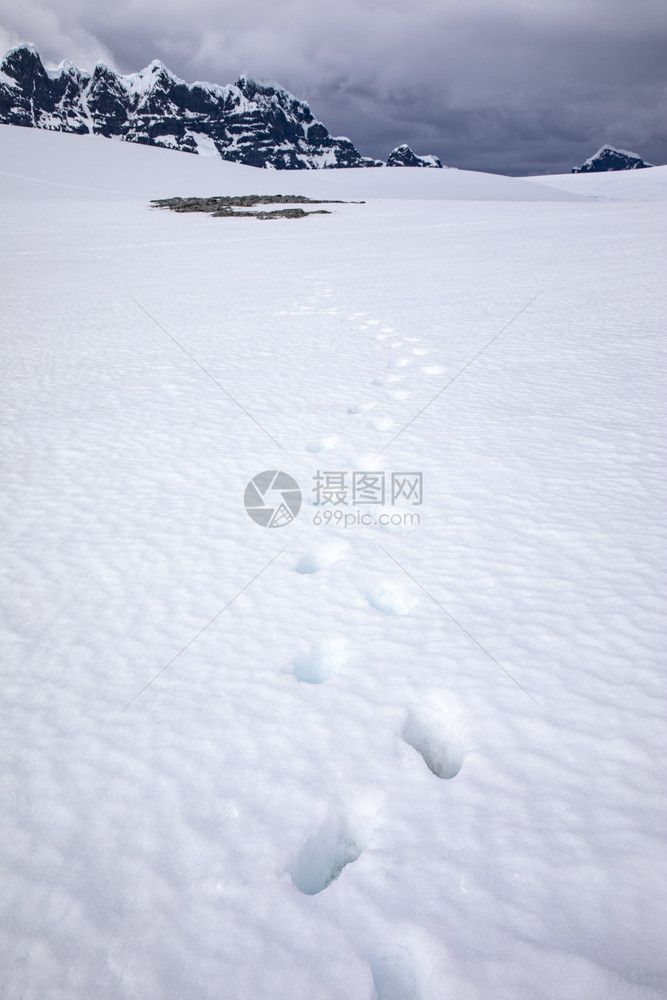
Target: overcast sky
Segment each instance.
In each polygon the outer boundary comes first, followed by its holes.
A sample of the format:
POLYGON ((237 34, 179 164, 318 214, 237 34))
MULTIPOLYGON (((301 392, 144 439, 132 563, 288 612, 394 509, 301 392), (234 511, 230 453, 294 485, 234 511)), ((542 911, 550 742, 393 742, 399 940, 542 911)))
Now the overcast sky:
POLYGON ((418 153, 434 153, 451 166, 514 174, 567 172, 606 143, 636 151, 653 163, 667 163, 667 0, 361 0, 170 0, 118 0, 113 8, 97 0, 0 0, 0 44, 3 50, 19 42, 34 42, 50 68, 66 58, 89 70, 101 58, 123 73, 135 72, 157 57, 183 79, 230 83, 243 73, 261 80, 276 81, 307 102, 333 135, 348 135, 363 154, 385 159, 392 148, 405 141, 418 153))

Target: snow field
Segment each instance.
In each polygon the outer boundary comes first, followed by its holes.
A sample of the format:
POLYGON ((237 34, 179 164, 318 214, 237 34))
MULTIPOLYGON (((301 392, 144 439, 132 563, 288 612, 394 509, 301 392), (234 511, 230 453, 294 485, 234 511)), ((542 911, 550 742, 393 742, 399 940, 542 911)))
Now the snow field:
MULTIPOLYGON (((86 172, 104 188, 110 157, 142 156, 154 175, 118 167, 114 199, 74 185, 65 199, 43 196, 47 184, 16 182, 3 206, 4 537, 2 842, 4 858, 2 961, 9 996, 56 998, 208 997, 375 1000, 654 1000, 664 995, 663 782, 661 555, 665 547, 662 458, 663 205, 630 202, 458 200, 386 198, 300 221, 264 222, 180 216, 147 208, 147 197, 199 192, 201 158, 85 140, 86 172), (311 491, 317 470, 423 471, 424 495, 419 525, 316 526, 311 491), (305 491, 303 509, 292 525, 271 531, 253 523, 242 506, 246 483, 265 469, 285 469, 305 491)), ((55 177, 79 147, 79 137, 39 135, 55 177)), ((26 176, 47 172, 48 160, 24 160, 31 137, 1 134, 26 176)), ((338 191, 339 174, 315 178, 338 191)))

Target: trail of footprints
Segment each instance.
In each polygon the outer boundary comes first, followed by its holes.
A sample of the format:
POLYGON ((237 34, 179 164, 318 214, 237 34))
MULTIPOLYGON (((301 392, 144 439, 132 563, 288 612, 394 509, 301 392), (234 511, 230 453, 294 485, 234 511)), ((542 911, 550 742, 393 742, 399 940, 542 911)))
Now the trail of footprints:
MULTIPOLYGON (((338 878, 346 867, 359 859, 371 839, 382 799, 372 794, 360 801, 332 809, 321 824, 305 842, 290 864, 289 871, 294 885, 303 895, 313 896, 322 892, 338 878)), ((457 776, 462 768, 467 751, 467 739, 463 714, 451 697, 441 694, 430 698, 426 703, 409 708, 401 732, 403 741, 420 755, 426 767, 439 779, 449 780, 457 776)), ((374 989, 373 1000, 426 1000, 411 953, 404 945, 384 944, 377 947, 368 959, 374 989)), ((299 682, 320 685, 328 680, 347 662, 347 640, 341 636, 326 636, 293 662, 293 673, 299 682)), ((406 614, 418 604, 415 595, 401 585, 386 581, 369 590, 366 597, 372 607, 386 614, 406 614)), ((347 547, 344 543, 335 542, 311 550, 302 555, 294 568, 299 574, 310 575, 328 568, 340 558, 347 547)))
MULTIPOLYGON (((308 895, 318 894, 338 878, 345 867, 359 858, 370 840, 379 803, 374 807, 367 805, 331 813, 322 825, 304 844, 289 869, 293 882, 300 891, 308 895)), ((461 710, 447 696, 439 696, 422 705, 411 708, 407 713, 401 733, 402 739, 420 755, 427 768, 439 779, 451 779, 457 776, 463 765, 467 751, 467 738, 461 710)), ((299 682, 320 685, 330 679, 347 661, 347 640, 340 636, 327 636, 293 661, 293 674, 299 682)), ((369 604, 386 614, 407 614, 418 602, 402 588, 387 582, 367 594, 369 604)), ((336 553, 331 546, 305 554, 295 568, 299 573, 314 573, 332 564, 341 552, 341 546, 336 553)), ((387 991, 387 1000, 394 995, 387 991)))
MULTIPOLYGON (((290 873, 295 886, 304 894, 317 895, 338 878, 344 868, 359 858, 370 839, 379 805, 366 802, 351 809, 334 810, 303 845, 290 866, 290 873)), ((426 767, 439 779, 452 779, 460 772, 466 753, 466 735, 460 712, 447 698, 440 697, 408 710, 401 734, 403 740, 421 756, 426 767)), ((378 954, 371 964, 377 1000, 420 1000, 410 959, 404 948, 378 954)), ((315 685, 325 683, 343 667, 348 659, 346 638, 334 635, 325 637, 295 659, 292 672, 300 683, 315 685)), ((367 592, 367 600, 372 607, 386 615, 407 615, 419 601, 409 587, 392 581, 383 581, 367 592)), ((348 547, 343 542, 334 542, 310 550, 302 555, 295 567, 296 572, 303 575, 315 574, 333 565, 348 547)), ((389 347, 398 352, 391 365, 392 369, 405 369, 429 354, 426 348, 410 345, 418 343, 418 338, 391 339, 389 347)), ((373 378, 373 385, 390 389, 389 398, 404 399, 409 393, 391 388, 401 381, 401 376, 390 373, 373 378)), ((306 450, 314 454, 328 451, 341 441, 337 435, 332 434, 307 442, 306 450)), ((387 416, 371 416, 366 425, 380 432, 390 431, 395 422, 387 416)), ((364 401, 348 406, 348 414, 362 416, 375 408, 378 403, 364 401)), ((373 329, 380 322, 358 313, 347 318, 351 321, 360 320, 359 330, 373 329)), ((422 364, 421 373, 428 375, 442 374, 445 368, 437 364, 422 364)), ((375 335, 376 341, 383 342, 394 335, 393 327, 383 327, 375 335)), ((360 455, 356 464, 361 469, 371 468, 372 455, 360 455)))
MULTIPOLYGON (((381 802, 371 796, 366 800, 332 810, 295 855, 289 867, 292 882, 301 893, 312 896, 319 894, 338 878, 346 866, 357 861, 370 841, 381 802)), ((437 779, 450 780, 460 773, 467 751, 467 739, 462 713, 450 697, 439 695, 407 711, 401 732, 402 740, 421 757, 424 765, 437 779)), ((428 349, 417 345, 419 338, 409 337, 398 339, 394 330, 363 313, 348 315, 348 321, 357 322, 359 331, 378 329, 373 338, 394 352, 387 371, 372 378, 372 385, 385 389, 388 400, 402 401, 409 397, 409 391, 400 387, 403 372, 435 377, 446 372, 442 365, 427 362, 428 349)), ((403 945, 380 945, 368 959, 374 987, 374 1000, 424 1000, 411 954, 403 945)), ((302 684, 319 685, 328 682, 348 661, 348 642, 342 635, 329 635, 323 637, 295 659, 292 665, 293 676, 302 684)), ((381 613, 392 615, 407 615, 419 602, 412 589, 400 582, 385 580, 371 588, 366 595, 369 605, 381 613)), ((347 547, 344 542, 330 542, 303 553, 294 567, 298 574, 309 576, 331 567, 344 553, 347 547)), ((372 413, 378 402, 362 400, 347 407, 349 416, 365 417, 366 426, 379 433, 389 433, 396 425, 390 415, 372 413)), ((312 454, 326 453, 340 443, 340 436, 332 433, 308 441, 304 448, 312 454)), ((379 469, 376 454, 359 454, 352 461, 352 467, 361 470, 379 469)))
MULTIPOLYGON (((406 389, 398 388, 403 376, 397 372, 404 370, 409 374, 432 376, 443 375, 447 369, 439 363, 423 363, 430 352, 428 348, 419 346, 419 337, 396 338, 394 327, 380 325, 380 321, 370 317, 363 311, 347 316, 348 323, 357 323, 359 332, 380 328, 374 335, 375 341, 388 347, 395 354, 389 363, 389 370, 370 379, 373 386, 386 389, 388 401, 403 401, 411 395, 406 389)), ((313 454, 325 453, 333 448, 342 441, 336 433, 309 440, 304 449, 313 454)), ((389 432, 396 423, 391 417, 383 415, 369 418, 365 426, 382 433, 389 432)), ((362 401, 348 405, 347 411, 349 415, 363 416, 378 405, 377 401, 362 401)), ((333 290, 323 285, 319 290, 320 297, 329 297, 333 290)), ((305 309, 303 303, 294 303, 297 311, 305 309)), ((338 315, 340 310, 328 308, 327 313, 338 315)), ((313 312, 313 306, 309 306, 307 312, 313 312)))

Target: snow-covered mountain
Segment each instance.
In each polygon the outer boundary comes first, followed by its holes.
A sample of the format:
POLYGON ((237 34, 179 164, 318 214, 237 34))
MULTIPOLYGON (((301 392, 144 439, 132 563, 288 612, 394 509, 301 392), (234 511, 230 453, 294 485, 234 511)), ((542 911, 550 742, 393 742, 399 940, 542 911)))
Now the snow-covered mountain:
POLYGON ((442 168, 443 165, 439 158, 433 155, 419 156, 415 154, 407 144, 402 144, 394 149, 389 155, 386 166, 391 167, 403 166, 412 167, 429 167, 442 168))
MULTIPOLYGON (((66 61, 53 71, 46 70, 34 45, 21 45, 7 52, 0 67, 0 123, 78 133, 91 133, 217 157, 253 166, 281 169, 312 169, 330 167, 382 167, 382 161, 362 156, 348 138, 331 136, 325 126, 313 116, 309 105, 280 87, 259 83, 243 75, 233 84, 222 86, 199 82, 189 84, 174 75, 157 59, 139 73, 123 76, 99 62, 91 74, 66 61)), ((405 149, 415 164, 401 161, 401 165, 442 166, 436 157, 417 158, 407 147, 399 147, 392 156, 405 149)))
POLYGON ((641 156, 633 152, 616 148, 609 145, 603 145, 594 156, 588 158, 581 167, 572 167, 572 173, 584 173, 629 170, 647 168, 653 166, 643 160, 641 156))

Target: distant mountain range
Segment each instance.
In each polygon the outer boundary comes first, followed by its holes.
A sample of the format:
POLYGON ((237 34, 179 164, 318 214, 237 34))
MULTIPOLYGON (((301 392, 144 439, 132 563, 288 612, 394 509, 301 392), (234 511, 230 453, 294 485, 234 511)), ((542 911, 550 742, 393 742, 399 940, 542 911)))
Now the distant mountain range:
POLYGON ((591 157, 586 160, 581 167, 572 167, 572 173, 583 173, 641 169, 653 166, 643 160, 638 154, 625 150, 617 149, 609 145, 604 145, 591 157))
MULTIPOLYGON (((280 87, 262 84, 242 75, 234 84, 222 86, 200 82, 189 84, 175 76, 157 59, 139 73, 123 76, 99 62, 91 74, 66 61, 53 71, 44 68, 37 48, 24 44, 7 52, 0 66, 0 123, 83 134, 90 133, 221 158, 253 166, 284 170, 384 166, 383 161, 362 156, 348 138, 331 136, 325 126, 312 115, 309 105, 280 87)), ((385 166, 443 167, 436 156, 417 157, 407 145, 400 145, 390 155, 385 166)))

